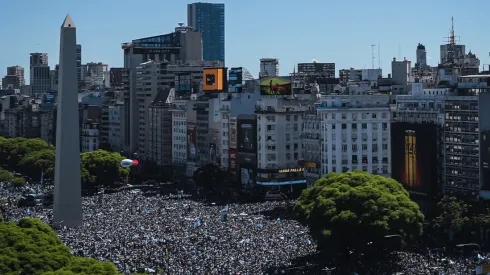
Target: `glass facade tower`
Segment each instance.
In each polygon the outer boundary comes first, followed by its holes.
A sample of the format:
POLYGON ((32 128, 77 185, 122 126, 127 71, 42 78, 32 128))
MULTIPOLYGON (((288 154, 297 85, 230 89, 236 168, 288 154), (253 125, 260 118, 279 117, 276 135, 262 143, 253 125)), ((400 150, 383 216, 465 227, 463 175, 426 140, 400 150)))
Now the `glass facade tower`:
POLYGON ((188 5, 188 11, 187 15, 188 19, 188 26, 193 27, 193 29, 201 32, 203 44, 203 60, 214 61, 218 60, 223 62, 225 62, 225 8, 224 4, 208 3, 193 3, 188 5))

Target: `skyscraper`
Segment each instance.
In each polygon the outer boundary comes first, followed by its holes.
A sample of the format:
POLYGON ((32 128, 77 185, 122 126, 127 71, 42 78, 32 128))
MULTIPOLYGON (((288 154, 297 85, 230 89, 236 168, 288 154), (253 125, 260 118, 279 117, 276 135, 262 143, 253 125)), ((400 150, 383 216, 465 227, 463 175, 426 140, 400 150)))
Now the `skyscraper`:
POLYGON ((416 56, 416 67, 425 67, 427 66, 426 49, 424 45, 420 43, 419 43, 417 47, 416 56))
POLYGON ((33 94, 40 94, 50 92, 51 88, 50 75, 50 69, 48 63, 48 53, 30 53, 30 83, 32 91, 30 92, 33 94))
POLYGON ((209 61, 220 61, 225 62, 225 9, 224 4, 208 3, 193 3, 188 5, 188 11, 187 15, 188 19, 188 26, 193 27, 193 29, 202 32, 203 52, 203 59, 209 61))
POLYGON ((78 103, 77 58, 76 33, 76 29, 71 17, 67 15, 61 27, 60 42, 59 75, 59 90, 57 99, 58 103, 56 138, 55 181, 54 195, 53 222, 56 226, 76 227, 82 223, 81 193, 80 148, 80 143, 78 103))

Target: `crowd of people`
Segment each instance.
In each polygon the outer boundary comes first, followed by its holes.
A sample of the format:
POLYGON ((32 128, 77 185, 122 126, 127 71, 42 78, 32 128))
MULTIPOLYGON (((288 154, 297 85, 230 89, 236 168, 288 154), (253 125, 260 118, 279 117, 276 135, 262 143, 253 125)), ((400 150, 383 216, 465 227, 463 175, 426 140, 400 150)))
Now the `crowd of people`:
MULTIPOLYGON (((132 189, 109 194, 100 194, 83 198, 83 225, 76 228, 66 228, 62 226, 56 229, 61 240, 78 256, 90 257, 115 263, 120 272, 127 274, 138 272, 173 274, 262 274, 273 267, 287 267, 293 264, 297 264, 296 259, 315 254, 316 246, 306 228, 294 220, 288 219, 288 210, 292 206, 286 201, 275 201, 221 205, 196 201, 180 193, 168 195, 144 192, 132 189)), ((474 268, 474 260, 465 258, 453 258, 429 252, 424 254, 399 252, 391 255, 391 260, 379 267, 378 274, 390 274, 395 271, 404 274, 469 274, 470 269, 474 268)), ((1 214, 7 221, 16 221, 27 216, 34 217, 51 224, 51 206, 18 207, 15 202, 22 196, 22 190, 15 189, 7 184, 0 183, 0 200, 3 204, 1 214)), ((40 188, 31 192, 47 192, 40 188)))
MULTIPOLYGON (((198 202, 181 195, 174 196, 150 195, 132 189, 111 194, 101 194, 83 198, 83 211, 84 219, 82 227, 57 229, 60 239, 77 255, 115 262, 120 272, 128 274, 140 271, 153 272, 164 271, 170 274, 202 274, 206 273, 219 274, 259 274, 271 266, 286 266, 296 257, 304 256, 316 251, 316 247, 308 233, 307 228, 295 221, 284 218, 287 214, 287 202, 270 202, 247 204, 231 204, 227 206, 198 202)), ((32 216, 49 223, 51 215, 51 208, 39 206, 27 208, 19 208, 13 204, 8 207, 5 216, 12 222, 26 216, 32 216)), ((11 189, 2 188, 0 199, 16 200, 21 193, 13 194, 11 189)))

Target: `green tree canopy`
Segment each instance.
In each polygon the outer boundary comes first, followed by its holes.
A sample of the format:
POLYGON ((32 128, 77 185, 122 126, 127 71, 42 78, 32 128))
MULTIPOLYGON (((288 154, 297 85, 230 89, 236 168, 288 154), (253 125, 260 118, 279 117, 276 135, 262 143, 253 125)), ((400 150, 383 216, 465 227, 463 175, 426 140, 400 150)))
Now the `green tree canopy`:
POLYGON ((0 274, 11 275, 17 274, 28 275, 118 275, 115 265, 109 262, 100 262, 95 259, 76 257, 71 254, 69 248, 62 243, 54 231, 47 225, 37 219, 29 218, 23 218, 18 224, 12 223, 0 222, 0 274))
POLYGON ((12 182, 14 178, 14 177, 9 171, 2 169, 0 169, 0 182, 12 182))
POLYGON ((120 178, 125 178, 129 172, 129 168, 125 168, 121 167, 120 162, 125 158, 117 152, 110 152, 103 150, 98 150, 92 152, 82 153, 81 156, 82 176, 87 183, 95 185, 111 185, 120 178))
POLYGON ((72 256, 69 249, 61 243, 56 234, 52 231, 50 227, 38 220, 34 219, 22 219, 18 224, 1 222, 0 225, 0 274, 31 274, 35 275, 45 273, 43 272, 57 270, 67 265, 70 261, 72 256))
POLYGON ((2 164, 7 165, 11 168, 16 169, 21 160, 28 154, 32 152, 39 151, 45 149, 53 149, 53 146, 49 145, 44 141, 38 138, 0 138, 0 157, 2 164))
POLYGON ((318 180, 313 187, 303 191, 297 204, 294 209, 300 220, 309 225, 312 235, 317 238, 321 246, 360 248, 370 241, 381 240, 385 235, 396 234, 404 238, 418 236, 422 233, 422 229, 424 217, 417 204, 410 200, 408 193, 401 184, 394 180, 380 176, 372 175, 366 172, 355 171, 346 173, 331 173, 318 180))
POLYGON ((224 178, 223 172, 216 165, 212 164, 207 164, 200 168, 195 171, 193 175, 194 180, 197 185, 203 187, 206 191, 210 191, 212 192, 214 188, 222 182, 224 178))
POLYGON ((25 174, 34 179, 39 180, 42 172, 43 172, 45 177, 49 178, 53 177, 54 170, 55 156, 56 154, 54 149, 48 148, 49 149, 44 149, 37 151, 33 151, 24 156, 20 162, 21 169, 25 174))
POLYGON ((437 216, 434 218, 433 223, 434 225, 444 229, 451 230, 455 233, 459 231, 466 225, 467 225, 470 219, 468 215, 469 206, 462 201, 454 197, 450 197, 446 196, 439 201, 437 205, 437 216))

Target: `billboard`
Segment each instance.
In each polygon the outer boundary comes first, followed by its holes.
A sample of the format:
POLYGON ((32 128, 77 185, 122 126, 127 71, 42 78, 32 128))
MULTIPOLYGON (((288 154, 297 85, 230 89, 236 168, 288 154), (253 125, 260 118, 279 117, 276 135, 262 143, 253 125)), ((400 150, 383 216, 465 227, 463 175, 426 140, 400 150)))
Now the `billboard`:
POLYGON ((248 153, 238 152, 238 159, 239 175, 240 183, 246 185, 253 185, 255 181, 255 176, 257 168, 257 155, 254 153, 248 153))
POLYGON ((197 137, 196 124, 194 123, 188 122, 187 125, 187 160, 192 161, 196 161, 197 151, 196 153, 197 149, 196 141, 197 137))
POLYGON ((490 132, 489 130, 485 130, 480 133, 480 168, 481 178, 480 182, 482 182, 482 189, 485 190, 490 190, 490 132))
POLYGON ((228 77, 228 91, 232 93, 241 93, 243 88, 243 71, 242 67, 235 67, 237 68, 232 68, 229 70, 228 77))
POLYGON ((226 68, 205 68, 203 71, 203 90, 208 92, 213 91, 219 91, 217 92, 223 91, 226 86, 227 88, 227 79, 226 68))
POLYGON ((230 117, 229 122, 229 148, 237 148, 237 118, 235 117, 230 117))
POLYGON ((266 77, 261 79, 260 80, 260 89, 261 95, 291 95, 292 93, 291 85, 291 81, 288 80, 284 78, 278 77, 266 77))
POLYGON ((257 133, 257 127, 256 120, 248 119, 239 119, 237 126, 237 136, 238 134, 237 143, 238 151, 243 152, 256 153, 257 133))
POLYGON ((392 123, 391 130, 392 172, 392 177, 404 185, 408 190, 428 194, 433 194, 438 191, 438 166, 437 125, 426 123, 422 124, 408 123, 392 123))
POLYGON ((189 73, 178 73, 175 77, 175 89, 176 95, 190 95, 192 92, 192 81, 191 74, 189 73))
POLYGON ((237 149, 234 149, 230 148, 229 151, 229 168, 230 180, 236 182, 240 181, 238 179, 238 153, 237 149))

